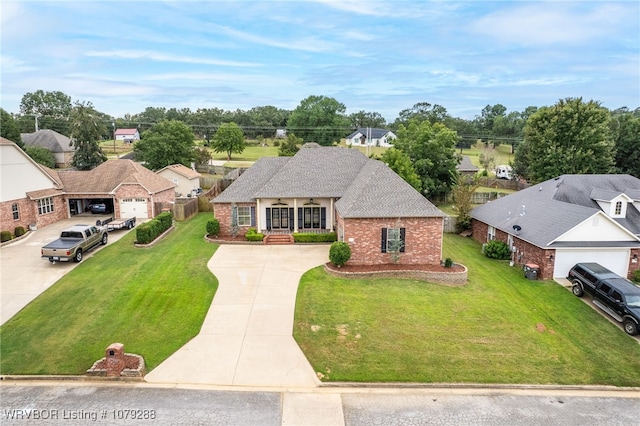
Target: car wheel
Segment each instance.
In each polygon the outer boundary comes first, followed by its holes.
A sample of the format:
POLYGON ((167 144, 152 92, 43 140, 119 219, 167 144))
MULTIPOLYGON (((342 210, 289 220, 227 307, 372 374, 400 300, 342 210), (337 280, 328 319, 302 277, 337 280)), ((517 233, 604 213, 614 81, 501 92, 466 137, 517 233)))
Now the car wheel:
POLYGON ((582 287, 577 283, 575 281, 572 287, 572 292, 575 296, 580 297, 582 297, 584 293, 582 287))
POLYGON ((128 229, 132 229, 133 228, 133 224, 134 223, 130 222, 128 224, 128 229))
POLYGON ((82 250, 80 249, 78 249, 74 257, 73 256, 73 261, 77 263, 81 262, 81 261, 83 257, 82 250))
POLYGON ((634 335, 638 333, 638 326, 634 321, 630 319, 626 319, 624 322, 623 326, 626 333, 630 335, 634 335))
POLYGON ((108 241, 108 235, 105 233, 102 238, 101 243, 102 245, 106 245, 108 241))

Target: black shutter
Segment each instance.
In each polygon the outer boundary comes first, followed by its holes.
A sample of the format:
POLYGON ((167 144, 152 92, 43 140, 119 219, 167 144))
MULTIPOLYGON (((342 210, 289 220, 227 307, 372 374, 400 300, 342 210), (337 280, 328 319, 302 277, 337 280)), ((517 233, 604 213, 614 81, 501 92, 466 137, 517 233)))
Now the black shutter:
POLYGON ((252 206, 251 205, 250 212, 250 226, 255 227, 256 225, 256 207, 252 206))
POLYGON ((326 209, 327 208, 323 207, 321 209, 321 226, 320 224, 321 229, 326 229, 326 209))
POLYGON ((271 230, 271 208, 266 208, 266 224, 267 230, 271 230))
POLYGON ((400 252, 405 252, 405 228, 400 228, 400 239, 401 243, 400 252))
POLYGON ((381 241, 381 251, 382 253, 386 253, 387 251, 387 247, 386 249, 387 243, 387 228, 382 228, 381 241))
POLYGON ((295 221, 294 220, 294 208, 289 208, 289 228, 292 232, 294 229, 294 225, 295 221))
POLYGON ((298 228, 299 230, 303 229, 303 208, 298 207, 298 228))

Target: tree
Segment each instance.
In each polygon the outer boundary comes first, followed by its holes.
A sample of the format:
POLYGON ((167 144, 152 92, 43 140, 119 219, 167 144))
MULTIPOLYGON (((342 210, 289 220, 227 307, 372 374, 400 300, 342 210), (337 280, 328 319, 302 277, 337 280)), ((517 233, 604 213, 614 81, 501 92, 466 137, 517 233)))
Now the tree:
POLYGON ((349 115, 349 119, 353 128, 364 128, 368 127, 377 128, 382 128, 386 127, 386 121, 380 113, 376 112, 366 112, 361 110, 361 111, 349 115))
POLYGON ((12 141, 16 143, 20 147, 24 149, 24 145, 22 142, 20 135, 20 130, 16 121, 9 113, 4 110, 5 109, 0 108, 0 136, 12 141))
POLYGON ((634 114, 626 110, 617 110, 612 113, 611 128, 616 149, 615 162, 617 172, 620 173, 630 174, 636 177, 640 178, 640 116, 634 116, 634 114))
POLYGON ((278 149, 278 156, 294 156, 299 150, 299 145, 303 144, 303 139, 296 137, 294 133, 289 133, 286 138, 281 144, 278 149))
POLYGON ((394 123, 394 128, 398 128, 401 124, 407 126, 410 121, 414 121, 418 123, 425 121, 427 121, 431 124, 440 123, 444 123, 448 116, 447 110, 443 106, 436 104, 433 105, 427 102, 420 102, 415 104, 414 104, 412 108, 402 110, 399 114, 399 116, 394 123))
POLYGON ((422 187, 422 183, 419 175, 417 174, 409 156, 400 150, 393 147, 386 150, 382 155, 380 159, 384 162, 397 174, 401 177, 415 189, 420 192, 422 187))
POLYGON ((208 165, 210 160, 212 159, 212 157, 211 153, 207 148, 201 147, 196 147, 194 151, 194 160, 197 165, 208 165))
POLYGON ((153 170, 158 170, 172 164, 182 164, 189 167, 195 156, 194 148, 195 146, 193 130, 187 125, 179 121, 169 120, 163 120, 143 132, 141 140, 136 142, 134 146, 134 151, 138 160, 146 162, 147 167, 153 170))
POLYGON ((69 116, 72 109, 71 97, 59 91, 47 92, 40 90, 24 94, 20 106, 20 113, 24 116, 28 116, 31 127, 31 129, 21 129, 26 132, 32 132, 36 130, 36 119, 38 123, 38 129, 49 129, 65 135, 69 134, 69 116))
POLYGON ((25 151, 28 156, 36 162, 44 166, 51 168, 55 168, 55 158, 52 152, 48 149, 43 147, 37 146, 30 146, 26 147, 25 151))
POLYGON ((300 104, 291 114, 288 121, 287 129, 294 132, 306 142, 316 142, 321 145, 330 145, 334 142, 338 141, 348 133, 351 129, 348 117, 345 116, 346 106, 333 98, 322 96, 310 96, 300 102, 300 104))
POLYGON ((75 106, 71 112, 70 119, 70 137, 76 150, 72 160, 72 165, 79 170, 89 170, 94 168, 98 165, 107 160, 98 143, 107 130, 105 125, 98 113, 90 102, 86 103, 76 102, 75 106))
POLYGON ((480 187, 480 180, 478 175, 472 176, 464 176, 459 174, 455 176, 455 184, 453 188, 453 196, 454 208, 458 214, 456 225, 457 232, 461 232, 470 228, 471 224, 472 197, 474 192, 480 187))
POLYGON ((422 183, 422 192, 430 197, 443 197, 450 189, 454 183, 454 176, 457 172, 456 168, 459 163, 460 159, 455 152, 455 146, 458 138, 456 133, 440 123, 431 124, 428 120, 419 124, 411 120, 407 128, 402 124, 398 130, 398 137, 393 145, 409 156, 422 183))
POLYGON ((583 102, 581 98, 565 98, 551 107, 543 107, 530 116, 525 127, 524 148, 516 150, 516 165, 526 164, 526 170, 518 169, 517 174, 527 172, 523 176, 534 183, 554 178, 563 174, 602 174, 611 173, 614 169, 614 144, 611 130, 609 126, 610 112, 595 101, 583 102))
POLYGON ((246 145, 244 135, 242 129, 237 124, 232 122, 233 123, 224 123, 219 127, 214 136, 211 146, 215 152, 226 152, 228 160, 231 160, 231 154, 236 153, 241 154, 244 150, 246 145))

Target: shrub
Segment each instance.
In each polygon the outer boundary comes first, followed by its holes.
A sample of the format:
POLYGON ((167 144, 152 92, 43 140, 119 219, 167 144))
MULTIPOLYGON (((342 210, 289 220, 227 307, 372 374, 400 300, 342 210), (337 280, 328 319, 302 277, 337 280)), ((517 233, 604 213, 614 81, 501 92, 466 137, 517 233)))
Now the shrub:
POLYGON ((207 235, 213 236, 217 236, 218 235, 220 230, 220 226, 219 221, 215 218, 213 218, 213 219, 207 222, 206 227, 207 235))
POLYGON ((450 258, 446 258, 444 262, 445 269, 446 268, 451 268, 453 265, 453 260, 450 258))
POLYGON ((337 235, 334 231, 329 233, 294 233, 293 236, 295 242, 300 243, 308 243, 331 242, 335 242, 337 239, 337 235))
POLYGON ((265 238, 263 233, 258 233, 256 229, 257 228, 249 228, 246 233, 245 236, 248 241, 261 241, 265 238))
POLYGON ((15 237, 19 237, 25 234, 26 232, 25 228, 21 226, 17 226, 14 230, 14 233, 15 237))
POLYGON ((331 245, 329 253, 329 258, 332 263, 339 267, 343 265, 350 259, 351 255, 351 251, 350 247, 347 243, 343 242, 336 241, 331 245))
POLYGON ((4 242, 9 241, 13 239, 13 236, 10 231, 1 231, 0 234, 0 242, 4 242))
POLYGON ((511 252, 508 245, 504 242, 495 240, 492 240, 484 245, 484 253, 487 257, 500 260, 508 260, 511 256, 511 252))
POLYGON ((161 233, 165 231, 171 227, 173 223, 173 216, 171 212, 161 212, 154 220, 160 221, 162 230, 161 233))
POLYGON ((632 275, 632 280, 637 283, 640 283, 640 269, 635 271, 634 271, 632 275))
POLYGON ((151 242, 155 237, 153 234, 151 223, 154 221, 150 221, 142 224, 136 227, 136 239, 137 243, 142 244, 147 244, 151 242))
POLYGON ((275 147, 279 147, 280 145, 280 141, 276 140, 273 142, 273 146, 275 147))

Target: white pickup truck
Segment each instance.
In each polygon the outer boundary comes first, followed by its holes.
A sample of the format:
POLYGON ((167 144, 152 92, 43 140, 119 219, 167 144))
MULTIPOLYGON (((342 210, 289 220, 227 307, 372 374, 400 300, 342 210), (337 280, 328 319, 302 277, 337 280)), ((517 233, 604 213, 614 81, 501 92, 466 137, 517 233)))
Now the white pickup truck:
POLYGON ((48 260, 52 263, 60 261, 68 261, 72 260, 77 263, 81 261, 84 253, 99 245, 106 245, 108 240, 108 234, 106 229, 90 225, 86 225, 78 224, 62 231, 59 238, 41 248, 41 257, 48 260))

